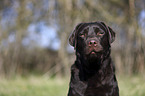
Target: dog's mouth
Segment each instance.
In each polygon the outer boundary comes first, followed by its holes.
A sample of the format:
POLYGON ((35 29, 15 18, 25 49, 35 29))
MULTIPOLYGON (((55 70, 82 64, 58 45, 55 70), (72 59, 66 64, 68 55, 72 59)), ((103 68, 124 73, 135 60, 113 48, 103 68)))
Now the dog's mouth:
POLYGON ((102 49, 97 49, 99 50, 94 49, 92 50, 88 50, 87 54, 90 55, 95 55, 96 53, 96 55, 101 53, 102 51, 102 49))
POLYGON ((93 50, 94 51, 92 51, 88 54, 93 55, 97 54, 97 52, 93 50))
POLYGON ((87 55, 86 53, 87 58, 94 59, 96 59, 99 58, 97 59, 101 58, 102 54, 103 54, 102 50, 97 50, 93 49, 95 50, 88 50, 87 55))
POLYGON ((96 56, 95 57, 99 55, 99 54, 102 52, 93 50, 89 52, 88 55, 89 56, 94 56, 92 57, 96 56))

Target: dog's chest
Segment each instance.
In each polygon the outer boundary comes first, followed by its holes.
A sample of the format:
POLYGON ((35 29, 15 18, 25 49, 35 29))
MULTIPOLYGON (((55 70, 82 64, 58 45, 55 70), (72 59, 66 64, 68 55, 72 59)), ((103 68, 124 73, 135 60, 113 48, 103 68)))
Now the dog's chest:
POLYGON ((103 79, 102 81, 99 79, 90 79, 89 81, 88 79, 87 86, 87 87, 85 91, 84 96, 110 96, 109 93, 110 95, 113 89, 113 85, 109 83, 104 81, 103 79), (106 95, 107 94, 109 95, 106 95))
POLYGON ((109 93, 110 94, 112 90, 112 85, 106 84, 108 83, 103 84, 103 83, 99 81, 94 81, 96 80, 92 81, 92 79, 90 80, 86 81, 88 82, 84 81, 77 81, 73 83, 71 87, 72 87, 72 88, 75 93, 76 94, 78 94, 75 96, 106 96, 108 93, 108 95, 107 96, 110 96, 109 93))
POLYGON ((85 93, 87 88, 87 83, 85 82, 79 81, 77 82, 73 82, 72 81, 71 86, 73 93, 77 96, 84 96, 85 93))
POLYGON ((88 79, 84 81, 81 80, 79 74, 79 70, 75 67, 73 67, 72 74, 71 85, 72 92, 75 94, 72 96, 113 96, 111 95, 110 95, 113 89, 113 86, 111 82, 114 82, 112 81, 113 79, 113 75, 107 74, 107 77, 105 74, 105 77, 102 77, 102 74, 98 75, 95 75, 88 79))

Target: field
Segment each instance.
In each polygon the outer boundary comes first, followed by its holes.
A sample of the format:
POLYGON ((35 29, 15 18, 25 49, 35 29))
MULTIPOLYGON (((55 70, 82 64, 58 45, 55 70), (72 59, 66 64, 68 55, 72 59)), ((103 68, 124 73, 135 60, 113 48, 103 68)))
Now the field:
MULTIPOLYGON (((0 96, 66 96, 68 89, 69 80, 68 78, 64 79, 60 78, 50 79, 45 77, 31 76, 26 78, 19 77, 15 77, 17 78, 9 80, 7 79, 0 79, 0 96)), ((118 79, 119 86, 120 92, 120 96, 145 96, 145 78, 141 76, 134 76, 130 77, 126 76, 119 76, 118 79)))

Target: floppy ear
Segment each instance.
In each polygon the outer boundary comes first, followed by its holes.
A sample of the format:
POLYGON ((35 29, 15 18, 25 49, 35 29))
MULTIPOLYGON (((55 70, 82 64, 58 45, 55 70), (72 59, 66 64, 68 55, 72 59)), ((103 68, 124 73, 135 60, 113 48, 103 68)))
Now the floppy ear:
POLYGON ((101 22, 102 26, 103 24, 104 26, 107 30, 109 34, 109 39, 110 45, 113 41, 114 43, 115 37, 115 32, 112 30, 113 29, 108 26, 103 22, 101 22))
POLYGON ((109 32, 110 34, 109 35, 111 40, 110 41, 111 43, 114 42, 115 38, 115 32, 112 30, 113 29, 108 26, 109 32))
POLYGON ((77 32, 79 28, 83 25, 83 23, 79 23, 74 29, 71 34, 69 38, 69 44, 75 48, 76 48, 76 40, 77 42, 76 37, 78 36, 76 36, 78 32, 77 32))

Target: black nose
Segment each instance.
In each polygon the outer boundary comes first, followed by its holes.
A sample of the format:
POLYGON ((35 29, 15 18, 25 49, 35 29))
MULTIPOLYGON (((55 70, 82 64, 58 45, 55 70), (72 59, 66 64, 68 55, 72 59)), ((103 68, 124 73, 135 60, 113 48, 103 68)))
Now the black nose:
POLYGON ((89 43, 90 48, 92 46, 96 47, 97 46, 97 42, 95 40, 91 40, 89 43))

